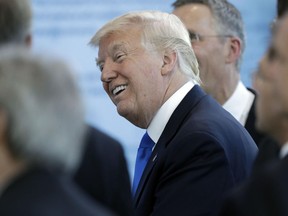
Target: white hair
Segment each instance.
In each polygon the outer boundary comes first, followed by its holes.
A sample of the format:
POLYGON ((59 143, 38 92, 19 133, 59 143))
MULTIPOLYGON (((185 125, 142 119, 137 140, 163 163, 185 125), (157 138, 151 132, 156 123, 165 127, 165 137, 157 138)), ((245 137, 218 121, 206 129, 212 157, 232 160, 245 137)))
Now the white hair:
POLYGON ((198 63, 191 45, 188 32, 184 25, 177 16, 163 12, 157 11, 140 11, 138 12, 131 12, 116 18, 109 22, 100 29, 96 33, 91 39, 90 44, 94 46, 99 46, 100 40, 105 37, 112 33, 124 31, 125 27, 139 27, 142 31, 142 38, 143 46, 147 49, 151 47, 155 48, 159 51, 166 51, 170 52, 173 51, 177 53, 178 59, 178 64, 179 70, 190 78, 197 82, 200 82, 199 73, 198 63))

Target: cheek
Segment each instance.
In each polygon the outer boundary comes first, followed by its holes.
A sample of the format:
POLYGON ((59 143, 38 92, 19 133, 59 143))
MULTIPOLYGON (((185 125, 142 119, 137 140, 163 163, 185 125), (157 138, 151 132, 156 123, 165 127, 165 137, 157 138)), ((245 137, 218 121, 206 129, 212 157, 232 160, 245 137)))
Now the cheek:
POLYGON ((102 83, 103 88, 108 95, 109 95, 109 85, 106 83, 102 83))
POLYGON ((257 115, 261 114, 259 115, 261 115, 263 111, 263 108, 265 108, 265 105, 263 103, 263 98, 265 101, 265 97, 264 99, 263 97, 259 95, 256 102, 257 115))
POLYGON ((288 108, 288 89, 287 82, 283 79, 284 80, 279 80, 279 81, 276 86, 276 91, 275 96, 279 97, 280 103, 281 101, 284 105, 284 106, 288 108))
POLYGON ((259 84, 257 81, 255 86, 257 87, 258 96, 256 101, 257 103, 257 109, 260 111, 266 110, 269 105, 272 101, 271 100, 271 90, 268 85, 265 85, 265 83, 259 81, 259 84))
POLYGON ((272 110, 273 106, 271 106, 271 99, 269 102, 269 97, 268 97, 265 95, 259 96, 261 95, 259 95, 256 102, 256 120, 259 128, 262 129, 267 127, 267 123, 269 126, 269 121, 270 123, 273 118, 273 113, 274 111, 272 110))
POLYGON ((212 69, 219 66, 219 64, 222 64, 223 60, 223 47, 221 47, 214 45, 214 47, 211 43, 207 44, 209 43, 201 45, 194 45, 193 48, 197 59, 201 68, 206 68, 206 69, 210 68, 212 69))

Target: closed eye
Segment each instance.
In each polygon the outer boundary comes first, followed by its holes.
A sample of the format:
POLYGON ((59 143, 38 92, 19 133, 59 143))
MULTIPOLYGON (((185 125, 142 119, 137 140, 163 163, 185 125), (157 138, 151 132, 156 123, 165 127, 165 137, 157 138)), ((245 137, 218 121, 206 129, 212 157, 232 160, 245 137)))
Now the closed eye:
POLYGON ((99 64, 98 66, 100 71, 102 72, 104 67, 103 64, 99 64))
POLYGON ((102 73, 102 71, 104 66, 103 67, 104 63, 102 61, 96 58, 95 61, 96 59, 96 65, 99 69, 102 73))
POLYGON ((104 67, 104 63, 99 61, 96 61, 96 64, 100 71, 102 72, 104 67))
POLYGON ((126 54, 122 52, 120 53, 115 54, 114 60, 115 62, 119 62, 124 58, 122 57, 126 56, 126 54))

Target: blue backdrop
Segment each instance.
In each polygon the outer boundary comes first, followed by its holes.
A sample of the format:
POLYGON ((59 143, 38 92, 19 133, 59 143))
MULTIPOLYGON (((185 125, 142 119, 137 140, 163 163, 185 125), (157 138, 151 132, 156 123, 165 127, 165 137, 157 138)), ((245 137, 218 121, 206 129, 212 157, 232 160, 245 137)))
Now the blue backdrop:
MULTIPOLYGON (((83 97, 86 108, 86 117, 88 122, 98 127, 120 141, 124 147, 129 169, 132 177, 137 148, 143 133, 142 129, 137 128, 118 115, 114 106, 102 88, 100 80, 100 73, 95 63, 95 58, 97 55, 97 50, 87 45, 90 39, 96 31, 100 27, 109 20, 113 18, 129 11, 142 10, 158 10, 171 12, 173 0, 148 0, 144 1, 136 0, 105 0, 32 0, 34 13, 33 31, 34 37, 34 50, 56 56, 65 60, 70 64, 74 71, 78 81, 83 97)), ((276 0, 230 0, 242 13, 246 28, 247 38, 247 47, 245 51, 241 71, 241 78, 247 86, 251 86, 251 74, 255 69, 259 60, 264 52, 269 41, 269 33, 268 28, 276 13, 276 0)))

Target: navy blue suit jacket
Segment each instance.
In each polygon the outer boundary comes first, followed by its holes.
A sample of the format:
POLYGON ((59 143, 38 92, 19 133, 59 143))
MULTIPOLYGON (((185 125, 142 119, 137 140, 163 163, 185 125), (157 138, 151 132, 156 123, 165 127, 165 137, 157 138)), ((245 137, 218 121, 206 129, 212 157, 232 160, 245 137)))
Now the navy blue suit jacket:
POLYGON ((253 101, 252 105, 248 114, 248 116, 244 127, 249 133, 253 139, 257 146, 259 146, 259 145, 263 140, 267 138, 267 136, 266 134, 261 132, 257 130, 255 122, 256 120, 256 104, 257 96, 256 91, 250 88, 246 88, 249 89, 247 90, 254 94, 255 97, 253 101))
POLYGON ((202 91, 200 87, 196 85, 185 97, 173 113, 166 126, 156 145, 144 171, 134 198, 134 204, 137 216, 144 216, 151 215, 160 216, 179 215, 183 216, 187 215, 191 216, 196 215, 216 215, 221 205, 225 193, 230 189, 247 178, 250 173, 253 161, 257 152, 257 147, 248 132, 227 112, 214 100, 202 91))
POLYGON ((87 197, 72 183, 70 179, 56 175, 44 169, 36 169, 32 169, 22 174, 15 179, 1 192, 0 199, 0 216, 17 216, 21 215, 26 216, 110 216, 112 215, 101 206, 95 202, 93 202, 87 197))
POLYGON ((98 202, 112 210, 120 216, 127 216, 132 215, 133 208, 132 201, 130 180, 125 157, 121 144, 111 137, 96 128, 90 126, 89 125, 85 142, 86 146, 82 161, 74 177, 77 184, 89 195, 98 202))
POLYGON ((268 135, 257 130, 255 122, 256 122, 256 104, 257 96, 256 92, 252 89, 251 88, 247 88, 250 92, 254 94, 255 96, 253 103, 249 112, 247 120, 245 124, 245 128, 249 133, 258 147, 259 151, 254 163, 253 171, 256 172, 260 169, 266 164, 278 158, 279 152, 279 147, 278 143, 269 136, 268 135))

